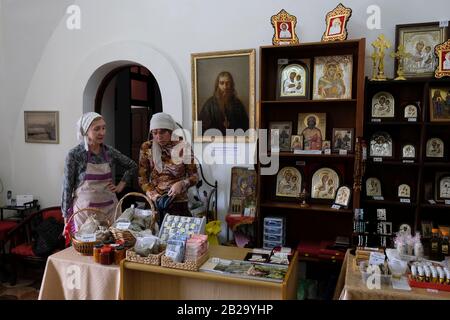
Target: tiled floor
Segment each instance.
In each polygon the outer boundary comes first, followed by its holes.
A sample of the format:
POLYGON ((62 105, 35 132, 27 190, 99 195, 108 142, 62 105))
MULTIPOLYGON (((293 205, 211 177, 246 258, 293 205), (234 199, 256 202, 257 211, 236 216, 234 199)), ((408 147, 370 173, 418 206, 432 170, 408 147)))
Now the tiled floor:
POLYGON ((23 278, 19 278, 14 286, 11 286, 8 281, 0 282, 0 300, 37 300, 38 298, 42 275, 41 272, 27 272, 27 279, 23 278))

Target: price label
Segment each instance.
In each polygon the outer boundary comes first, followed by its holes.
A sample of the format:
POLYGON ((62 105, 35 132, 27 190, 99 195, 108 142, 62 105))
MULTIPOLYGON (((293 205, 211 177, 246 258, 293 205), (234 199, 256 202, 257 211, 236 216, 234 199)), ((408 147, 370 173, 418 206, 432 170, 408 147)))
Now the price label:
POLYGON ((375 122, 381 122, 381 119, 377 118, 372 118, 372 120, 370 121, 375 122))
POLYGON ((130 222, 119 222, 116 224, 116 228, 120 230, 127 230, 129 228, 130 224, 130 222))
POLYGON ((331 155, 331 149, 325 149, 324 152, 325 155, 331 155))
POLYGON ((450 200, 445 200, 445 205, 450 205, 450 200))
POLYGON ((95 242, 96 240, 96 235, 94 234, 84 234, 80 236, 80 240, 83 242, 95 242))
POLYGON ((400 201, 402 203, 411 203, 410 200, 411 199, 405 198, 401 198, 400 201))
POLYGON ((439 27, 442 28, 444 27, 448 27, 448 20, 442 20, 440 21, 439 22, 439 27))
POLYGON ((370 253, 369 264, 374 265, 380 265, 384 263, 385 259, 385 254, 383 253, 376 252, 372 252, 370 253))
POLYGON ((439 293, 439 291, 435 289, 433 289, 427 288, 427 292, 433 293, 437 293, 435 294, 439 293))
POLYGON ((383 161, 382 158, 378 157, 372 159, 374 160, 372 161, 377 162, 382 162, 383 161))
POLYGON ((339 155, 347 155, 348 151, 347 153, 347 150, 340 149, 339 151, 339 155))
POLYGON ((377 200, 382 201, 384 200, 384 197, 382 196, 375 196, 374 195, 373 200, 377 200))
POLYGON ((416 122, 417 120, 417 118, 408 118, 408 122, 416 122))
POLYGON ((342 207, 340 205, 334 204, 334 206, 333 204, 331 208, 334 209, 338 210, 342 207))
POLYGON ((429 199, 431 200, 428 200, 429 203, 433 205, 436 204, 436 201, 429 199))
POLYGON ((406 163, 414 163, 414 160, 404 160, 401 162, 406 163))

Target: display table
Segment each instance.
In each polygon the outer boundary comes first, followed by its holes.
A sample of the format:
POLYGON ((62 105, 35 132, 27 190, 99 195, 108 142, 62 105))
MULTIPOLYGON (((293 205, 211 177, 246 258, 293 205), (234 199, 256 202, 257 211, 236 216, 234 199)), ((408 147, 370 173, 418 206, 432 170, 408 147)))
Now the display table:
POLYGON ((83 256, 77 252, 72 246, 64 250, 52 255, 48 258, 42 283, 39 295, 39 300, 49 299, 50 300, 60 300, 64 299, 69 300, 114 300, 119 298, 120 268, 116 265, 103 265, 95 263, 92 256, 83 256))
MULTIPOLYGON (((292 260, 285 278, 282 283, 230 277, 225 275, 203 272, 195 272, 142 264, 122 260, 121 267, 121 299, 127 300, 132 299, 213 299, 220 300, 243 299, 247 300, 260 299, 295 299, 297 290, 297 253, 292 260)), ((251 249, 221 246, 209 246, 209 257, 243 260, 245 256, 251 249)))
POLYGON ((411 287, 411 291, 393 289, 391 285, 382 284, 380 289, 374 289, 370 290, 362 281, 360 270, 355 270, 354 263, 355 256, 351 254, 349 249, 345 256, 341 271, 336 288, 334 299, 347 300, 415 300, 419 299, 434 300, 439 299, 446 300, 450 300, 450 292, 440 291, 433 292, 426 289, 411 287))

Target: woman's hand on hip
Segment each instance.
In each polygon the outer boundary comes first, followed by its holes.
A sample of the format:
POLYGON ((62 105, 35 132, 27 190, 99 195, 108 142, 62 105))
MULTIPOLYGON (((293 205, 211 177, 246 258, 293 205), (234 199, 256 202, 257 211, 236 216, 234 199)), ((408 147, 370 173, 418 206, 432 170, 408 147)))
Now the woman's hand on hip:
POLYGON ((171 196, 176 196, 182 193, 182 192, 184 188, 184 183, 181 181, 177 181, 179 182, 174 183, 168 192, 168 196, 173 197, 171 196))
POLYGON ((124 181, 121 181, 117 186, 112 183, 109 183, 107 186, 108 190, 112 191, 110 192, 118 193, 122 192, 126 184, 124 181))

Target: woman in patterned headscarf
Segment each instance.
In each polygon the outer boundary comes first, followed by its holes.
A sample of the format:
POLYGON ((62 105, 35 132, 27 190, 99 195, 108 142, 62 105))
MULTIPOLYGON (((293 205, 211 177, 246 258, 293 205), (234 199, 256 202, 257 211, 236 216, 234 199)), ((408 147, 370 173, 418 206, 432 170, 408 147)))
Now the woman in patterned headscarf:
POLYGON ((159 213, 159 220, 162 221, 164 214, 168 212, 177 215, 189 215, 187 191, 189 187, 194 186, 198 181, 198 175, 192 152, 190 146, 184 141, 180 140, 178 136, 172 134, 176 127, 176 123, 169 114, 161 112, 153 115, 150 124, 150 132, 152 139, 143 143, 140 150, 139 169, 139 184, 143 191, 156 203, 159 213))

